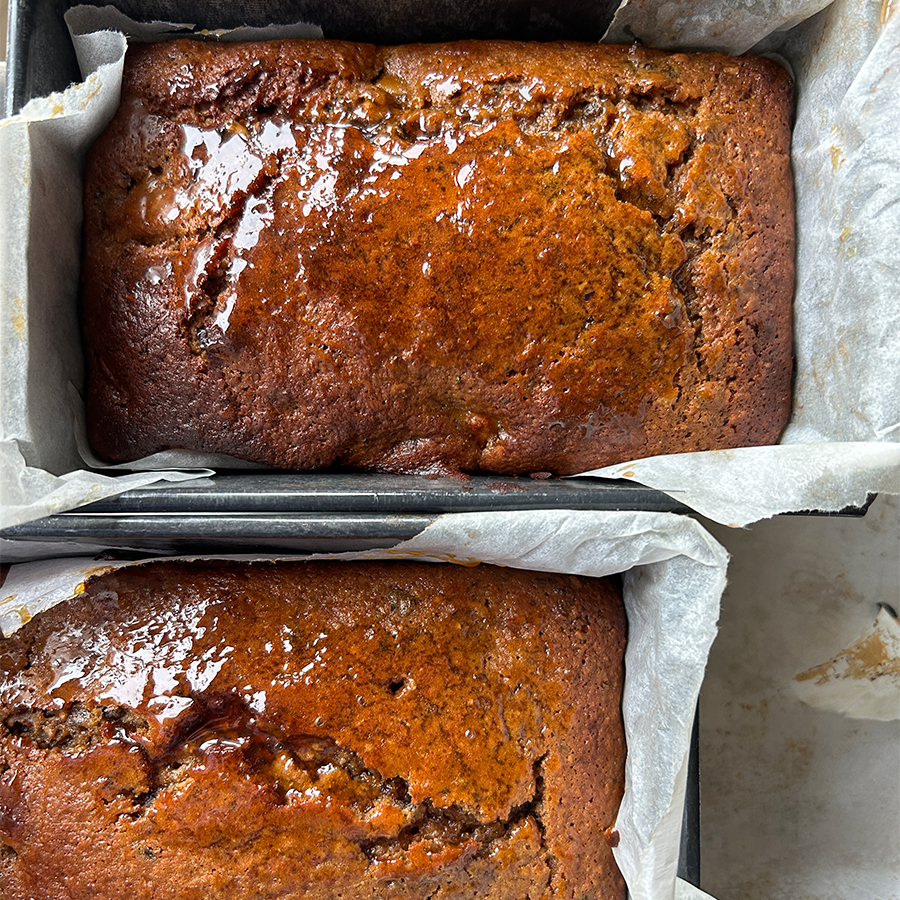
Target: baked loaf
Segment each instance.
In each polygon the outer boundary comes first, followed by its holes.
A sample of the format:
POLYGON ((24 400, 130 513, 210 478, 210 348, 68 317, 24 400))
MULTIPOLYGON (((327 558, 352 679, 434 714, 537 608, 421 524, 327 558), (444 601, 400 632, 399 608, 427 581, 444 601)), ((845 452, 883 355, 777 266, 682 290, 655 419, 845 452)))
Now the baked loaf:
POLYGON ((0 646, 0 894, 5 900, 321 898, 459 898, 624 898, 624 887, 606 840, 623 792, 624 739, 620 712, 625 624, 620 595, 610 582, 494 568, 395 562, 206 566, 152 564, 102 576, 75 600, 41 615, 0 646))
POLYGON ((405 472, 573 473, 644 455, 774 443, 788 418, 792 367, 793 211, 789 151, 792 87, 787 73, 772 60, 663 53, 637 47, 480 42, 382 48, 331 41, 224 44, 179 41, 135 47, 128 53, 121 108, 90 154, 86 177, 84 308, 89 374, 89 437, 96 452, 111 461, 131 460, 168 447, 215 451, 280 467, 307 469, 337 464, 405 472))

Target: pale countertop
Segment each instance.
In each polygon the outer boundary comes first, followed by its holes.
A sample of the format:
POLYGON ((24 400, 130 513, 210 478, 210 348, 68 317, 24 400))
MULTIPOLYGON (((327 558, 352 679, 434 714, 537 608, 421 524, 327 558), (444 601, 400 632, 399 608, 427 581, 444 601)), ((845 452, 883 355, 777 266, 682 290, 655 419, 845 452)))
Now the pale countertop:
MULTIPOLYGON (((790 690, 794 675, 829 659, 845 645, 835 642, 833 621, 840 616, 847 644, 873 624, 880 601, 900 612, 900 497, 878 497, 863 519, 783 517, 738 530, 711 525, 710 530, 732 555, 717 641, 713 648, 700 706, 701 828, 701 887, 719 900, 900 900, 900 723, 857 720, 803 706, 790 690)), ((8 0, 0 0, 0 36, 6 33, 8 0)), ((5 39, 0 48, 0 59, 5 58, 5 39)))
POLYGON ((732 555, 717 639, 713 647, 700 705, 701 829, 701 885, 718 900, 898 900, 900 896, 900 723, 857 720, 802 705, 790 687, 796 674, 825 662, 873 625, 881 601, 900 613, 900 497, 878 497, 863 519, 780 517, 737 531, 714 525, 709 528, 732 555))

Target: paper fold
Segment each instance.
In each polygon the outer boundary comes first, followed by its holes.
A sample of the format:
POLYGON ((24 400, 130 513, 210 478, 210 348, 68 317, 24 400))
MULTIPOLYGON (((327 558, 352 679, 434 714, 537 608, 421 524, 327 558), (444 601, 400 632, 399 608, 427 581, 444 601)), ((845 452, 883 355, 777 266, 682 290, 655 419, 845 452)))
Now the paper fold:
POLYGON ((879 612, 872 627, 826 662, 798 674, 793 683, 794 692, 801 701, 809 706, 833 711, 851 718, 862 718, 880 721, 900 720, 900 621, 883 607, 879 612))

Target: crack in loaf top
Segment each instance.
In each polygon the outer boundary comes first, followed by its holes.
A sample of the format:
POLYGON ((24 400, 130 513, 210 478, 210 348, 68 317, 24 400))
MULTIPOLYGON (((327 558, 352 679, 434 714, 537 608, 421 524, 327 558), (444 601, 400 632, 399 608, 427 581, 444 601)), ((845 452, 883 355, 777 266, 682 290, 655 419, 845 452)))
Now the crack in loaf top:
POLYGON ((790 82, 771 61, 579 44, 460 43, 386 48, 324 41, 218 45, 181 41, 129 50, 121 110, 92 153, 86 184, 85 318, 88 340, 90 434, 98 453, 123 460, 168 447, 214 450, 297 469, 341 463, 393 470, 577 471, 651 453, 773 442, 786 420, 789 402, 792 217, 788 160, 790 82))

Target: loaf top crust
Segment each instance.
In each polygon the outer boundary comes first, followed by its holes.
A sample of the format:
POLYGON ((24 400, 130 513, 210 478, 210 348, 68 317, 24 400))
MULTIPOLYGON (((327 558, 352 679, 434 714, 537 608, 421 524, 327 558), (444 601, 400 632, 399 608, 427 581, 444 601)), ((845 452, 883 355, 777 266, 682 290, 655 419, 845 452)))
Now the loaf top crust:
POLYGON ((623 787, 624 742, 620 710, 625 626, 621 597, 611 582, 505 569, 397 562, 222 565, 155 564, 124 569, 91 582, 82 596, 43 614, 0 645, 0 890, 5 898, 213 897, 431 897, 440 888, 459 897, 624 897, 624 889, 604 833, 614 822, 623 787))
POLYGON ((283 467, 309 469, 340 463, 392 471, 575 472, 643 455, 775 442, 787 419, 790 405, 793 200, 788 157, 793 88, 786 72, 771 60, 574 43, 467 42, 382 48, 331 41, 218 44, 180 41, 135 47, 128 52, 121 109, 90 155, 86 181, 85 319, 89 366, 88 417, 91 443, 104 458, 126 461, 166 447, 214 450, 283 467))

